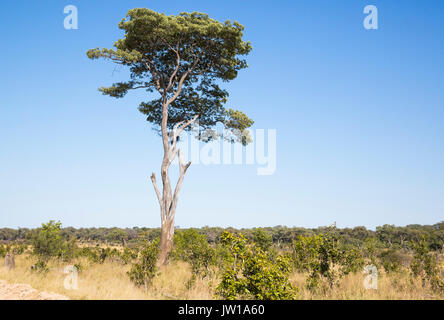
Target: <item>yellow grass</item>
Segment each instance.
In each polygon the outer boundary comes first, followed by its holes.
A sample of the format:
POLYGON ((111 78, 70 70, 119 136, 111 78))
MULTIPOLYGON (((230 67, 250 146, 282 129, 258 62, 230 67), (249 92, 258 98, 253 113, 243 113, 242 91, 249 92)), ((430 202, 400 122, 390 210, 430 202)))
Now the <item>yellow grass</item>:
MULTIPOLYGON (((191 276, 190 267, 184 263, 172 263, 168 266, 161 269, 160 274, 154 279, 153 283, 146 292, 143 288, 139 288, 133 285, 126 273, 131 268, 117 262, 107 261, 102 264, 92 264, 85 259, 80 259, 74 262, 82 265, 83 269, 79 275, 78 284, 78 290, 68 290, 64 288, 64 281, 66 276, 63 272, 67 264, 53 262, 49 264, 50 270, 47 274, 41 274, 31 271, 31 266, 36 262, 33 258, 27 255, 16 256, 16 270, 7 271, 4 267, 0 267, 0 279, 11 283, 19 283, 28 284, 40 291, 52 292, 64 295, 72 299, 118 300, 123 299, 131 300, 136 299, 188 299, 192 300, 209 299, 214 299, 215 289, 219 279, 205 280, 197 280, 192 288, 187 288, 187 283, 191 276)), ((433 294, 429 288, 423 288, 420 281, 412 281, 406 272, 398 275, 380 273, 377 290, 365 289, 363 283, 365 274, 352 274, 342 279, 338 287, 323 293, 314 294, 305 288, 306 275, 298 273, 291 274, 290 281, 299 288, 299 299, 409 299, 444 299, 442 295, 433 294)), ((2 266, 4 260, 0 260, 2 266)))
POLYGON ((35 262, 31 256, 16 256, 16 269, 9 271, 5 267, 0 267, 0 279, 12 283, 30 284, 34 289, 61 294, 73 299, 94 300, 121 300, 148 299, 152 300, 159 299, 212 299, 214 295, 214 283, 208 280, 197 280, 195 284, 191 289, 187 289, 186 284, 191 276, 189 266, 184 263, 172 263, 168 266, 162 268, 147 292, 142 288, 136 287, 129 279, 126 273, 131 267, 117 262, 106 261, 102 264, 91 264, 85 259, 79 259, 71 263, 72 264, 80 262, 83 268, 78 277, 78 290, 67 290, 64 286, 64 282, 67 275, 63 272, 65 267, 71 264, 53 262, 48 264, 50 270, 47 274, 42 274, 32 271, 31 267, 35 262))

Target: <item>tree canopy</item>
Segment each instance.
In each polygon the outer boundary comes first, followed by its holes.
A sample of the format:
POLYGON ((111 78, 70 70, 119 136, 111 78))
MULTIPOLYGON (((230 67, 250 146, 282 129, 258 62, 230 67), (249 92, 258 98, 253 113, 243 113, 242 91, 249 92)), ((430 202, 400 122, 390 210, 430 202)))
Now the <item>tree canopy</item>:
MULTIPOLYGON (((92 59, 105 58, 130 68, 131 77, 129 81, 116 83, 109 87, 103 87, 99 89, 103 94, 118 98, 124 97, 129 90, 144 89, 149 92, 158 91, 161 97, 140 103, 139 110, 146 115, 149 122, 160 128, 163 120, 170 131, 178 123, 190 121, 194 118, 198 118, 200 129, 210 129, 220 123, 230 130, 239 142, 248 143, 244 131, 254 123, 243 112, 223 107, 228 97, 228 92, 220 87, 220 83, 237 78, 238 71, 247 67, 247 62, 240 57, 246 55, 252 50, 251 44, 242 40, 244 27, 236 22, 227 21, 223 23, 210 18, 207 14, 195 12, 169 16, 144 8, 129 10, 127 17, 119 23, 119 28, 125 32, 125 36, 114 44, 115 49, 92 49, 87 52, 88 57, 92 59), (165 115, 164 111, 165 103, 168 107, 165 115)), ((202 139, 212 139, 212 135, 202 136, 202 139)))

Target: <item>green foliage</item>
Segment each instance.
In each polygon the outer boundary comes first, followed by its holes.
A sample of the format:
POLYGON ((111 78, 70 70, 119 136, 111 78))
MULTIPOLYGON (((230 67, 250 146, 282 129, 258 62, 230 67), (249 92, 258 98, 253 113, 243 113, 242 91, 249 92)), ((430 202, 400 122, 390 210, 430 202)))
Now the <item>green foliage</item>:
POLYGON ((47 263, 46 261, 39 258, 39 259, 36 263, 32 268, 32 271, 40 273, 45 273, 49 272, 49 268, 47 267, 47 263))
POLYGON ((379 265, 378 258, 378 247, 380 244, 377 239, 373 238, 368 238, 364 240, 363 247, 363 254, 364 256, 371 265, 377 266, 379 265))
POLYGON ((6 245, 0 244, 0 257, 4 258, 5 257, 7 253, 11 253, 17 256, 22 254, 26 251, 27 247, 28 246, 24 243, 11 243, 6 245))
POLYGON ((410 268, 413 276, 421 278, 424 286, 429 283, 433 290, 441 292, 444 291, 444 282, 440 275, 440 271, 437 262, 436 256, 430 252, 429 247, 424 236, 418 241, 412 242, 412 246, 414 251, 414 256, 412 262, 411 260, 410 268))
POLYGON ((266 251, 271 247, 272 243, 272 236, 263 229, 262 228, 258 228, 253 231, 253 240, 255 244, 263 250, 266 251))
POLYGON ((138 261, 132 265, 131 269, 128 273, 130 280, 138 286, 144 286, 145 290, 147 289, 158 272, 157 261, 159 253, 159 240, 150 242, 146 242, 143 248, 139 253, 138 257, 138 261))
POLYGON ((25 243, 14 243, 11 250, 14 255, 21 255, 25 253, 27 249, 28 245, 25 243))
POLYGON ((127 240, 128 239, 128 235, 124 230, 116 228, 113 228, 111 232, 107 234, 107 240, 110 242, 117 242, 122 243, 122 242, 127 240))
POLYGON ((224 272, 220 283, 217 288, 217 294, 223 298, 229 300, 250 298, 260 300, 287 300, 296 299, 297 289, 289 282, 288 277, 291 268, 291 264, 289 258, 283 255, 278 256, 275 261, 271 261, 265 252, 259 247, 252 245, 248 245, 246 239, 242 234, 236 235, 225 231, 221 236, 221 243, 229 249, 231 254, 229 263, 224 272))
POLYGON ((7 251, 6 247, 2 244, 0 244, 0 257, 3 258, 6 256, 7 252, 7 251))
POLYGON ((214 249, 210 247, 205 236, 200 234, 194 229, 190 229, 183 231, 177 231, 175 235, 175 247, 171 256, 176 259, 180 259, 190 264, 192 269, 193 278, 198 277, 204 278, 210 274, 210 266, 215 264, 215 257, 216 253, 214 249))
POLYGON ((46 263, 50 258, 60 258, 64 260, 69 260, 74 256, 76 248, 73 241, 67 241, 62 237, 61 232, 61 223, 50 220, 47 224, 43 223, 41 228, 35 231, 31 236, 31 242, 33 246, 33 252, 38 258, 40 260, 46 263))
POLYGON ((385 271, 389 273, 392 272, 399 272, 401 269, 401 260, 402 258, 398 250, 391 248, 393 249, 388 249, 380 251, 379 258, 381 263, 385 271))
MULTIPOLYGON (((441 250, 444 243, 444 222, 431 225, 411 225, 404 227, 396 227, 392 229, 386 229, 387 233, 394 232, 391 234, 393 246, 397 248, 411 249, 411 243, 423 235, 425 236, 429 249, 434 251, 441 250), (399 233, 401 236, 394 236, 399 233)), ((61 229, 62 235, 65 239, 75 239, 81 242, 96 242, 104 243, 114 237, 109 235, 118 230, 123 231, 128 239, 128 246, 134 245, 140 234, 146 233, 150 241, 160 237, 160 228, 141 228, 137 227, 124 229, 120 228, 83 228, 77 229, 70 227, 61 229)), ((337 229, 339 235, 342 243, 352 245, 361 249, 365 258, 371 260, 367 247, 368 243, 373 243, 374 250, 373 257, 377 259, 379 251, 384 248, 391 247, 387 241, 382 241, 376 232, 362 227, 337 229)), ((308 229, 296 227, 291 228, 279 226, 262 228, 273 237, 273 242, 281 246, 291 245, 294 240, 300 235, 309 236, 321 233, 325 233, 325 228, 308 229)), ((12 229, 4 228, 0 230, 0 242, 7 243, 23 243, 24 240, 29 239, 29 234, 36 231, 23 228, 17 229, 12 229)), ((215 244, 224 230, 226 229, 218 227, 206 227, 196 230, 206 236, 210 244, 215 244)), ((247 229, 237 230, 230 228, 225 231, 234 232, 241 232, 249 239, 253 238, 253 233, 255 229, 247 229)))
POLYGON ((133 250, 127 247, 125 247, 122 254, 121 255, 122 262, 125 264, 129 264, 130 263, 134 260, 138 258, 138 254, 137 250, 133 250))
MULTIPOLYGON (((124 97, 129 90, 144 89, 149 92, 157 91, 161 97, 148 102, 142 102, 139 107, 140 111, 147 116, 147 121, 159 127, 163 118, 163 107, 168 99, 168 128, 173 129, 174 125, 182 121, 187 121, 198 115, 200 128, 209 130, 221 122, 239 141, 245 144, 249 142, 249 137, 244 131, 254 123, 242 112, 224 108, 229 93, 219 87, 220 80, 227 81, 235 79, 239 71, 247 67, 247 62, 239 57, 249 54, 252 48, 250 43, 242 40, 244 27, 238 23, 227 21, 223 23, 210 18, 207 14, 195 12, 168 16, 142 7, 128 11, 127 18, 120 21, 119 28, 125 32, 125 36, 114 43, 115 49, 90 49, 86 55, 91 59, 104 58, 129 67, 131 74, 131 80, 114 84, 110 87, 103 87, 99 89, 104 95, 119 98, 124 97)), ((203 135, 199 133, 198 137, 205 141, 211 140, 212 135, 203 135)))
POLYGON ((100 249, 96 247, 81 247, 78 252, 78 256, 87 258, 89 260, 94 263, 96 263, 101 262, 100 257, 100 249))
POLYGON ((309 273, 306 284, 309 289, 314 290, 318 288, 325 290, 338 284, 340 278, 345 275, 351 272, 356 272, 362 268, 364 261, 359 251, 352 247, 342 246, 335 235, 323 234, 312 236, 299 236, 293 244, 293 261, 296 269, 300 271, 309 273))

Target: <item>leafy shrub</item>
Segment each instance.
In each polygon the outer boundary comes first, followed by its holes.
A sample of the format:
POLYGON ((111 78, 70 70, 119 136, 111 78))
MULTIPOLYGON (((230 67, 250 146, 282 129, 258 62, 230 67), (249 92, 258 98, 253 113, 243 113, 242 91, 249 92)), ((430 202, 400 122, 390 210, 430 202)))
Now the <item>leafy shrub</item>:
POLYGON ((129 264, 130 263, 138 257, 138 253, 137 250, 133 250, 127 247, 125 247, 122 254, 121 255, 122 262, 125 264, 129 264))
POLYGON ((398 250, 391 248, 393 249, 389 249, 381 251, 379 255, 379 258, 383 267, 386 272, 399 272, 401 269, 401 260, 402 258, 398 250))
POLYGON ((0 244, 0 257, 4 258, 5 257, 7 253, 11 253, 17 256, 23 254, 27 248, 27 245, 24 243, 10 243, 12 244, 4 245, 0 244))
POLYGON ((258 228, 253 231, 253 242, 260 248, 264 251, 266 251, 271 247, 272 243, 272 236, 264 230, 260 228, 258 228))
POLYGON ((372 265, 379 267, 378 252, 380 250, 378 250, 381 245, 381 244, 377 239, 373 238, 368 238, 364 240, 364 241, 362 249, 364 258, 366 258, 367 262, 372 265))
POLYGON ((153 279, 156 275, 158 270, 157 265, 156 265, 159 253, 159 249, 158 247, 159 241, 158 240, 150 242, 147 241, 143 249, 139 252, 138 259, 137 263, 133 264, 131 269, 128 273, 129 278, 133 282, 138 286, 144 286, 145 290, 147 290, 153 279))
POLYGON ((61 223, 52 220, 46 224, 43 223, 41 228, 37 230, 31 234, 31 242, 33 246, 33 252, 38 258, 40 260, 46 263, 50 258, 60 258, 66 260, 71 259, 74 255, 75 250, 75 246, 74 241, 68 242, 62 237, 61 232, 61 223))
POLYGON ((206 236, 200 234, 194 229, 188 229, 188 230, 176 232, 174 241, 175 247, 172 254, 173 258, 182 260, 190 264, 192 269, 193 279, 190 281, 193 282, 195 277, 199 277, 204 278, 210 274, 210 266, 215 264, 215 251, 208 243, 206 236))
POLYGON ((412 246, 414 251, 414 256, 412 262, 411 260, 410 268, 413 276, 422 278, 423 287, 428 283, 429 283, 432 289, 436 291, 440 292, 444 291, 444 281, 440 277, 440 271, 437 262, 437 257, 430 252, 429 247, 424 237, 422 239, 416 242, 412 242, 412 246))
POLYGON ((281 255, 277 257, 275 262, 271 261, 265 252, 260 247, 252 245, 248 245, 245 237, 241 234, 235 235, 225 231, 221 236, 221 243, 225 245, 230 250, 231 254, 229 263, 222 276, 222 279, 216 290, 217 294, 223 298, 231 300, 250 298, 260 300, 287 300, 296 299, 298 289, 292 286, 288 279, 291 268, 289 257, 281 255))
POLYGON ((7 251, 6 247, 2 244, 0 244, 0 256, 1 258, 5 258, 7 251))
POLYGON ((46 273, 50 270, 49 269, 47 266, 47 262, 45 260, 39 259, 36 264, 31 267, 33 272, 46 273))
POLYGON ((359 251, 355 248, 342 246, 335 235, 321 234, 313 236, 299 236, 293 244, 293 262, 296 269, 302 272, 309 272, 306 282, 307 288, 314 290, 318 288, 325 290, 331 288, 339 283, 339 279, 348 273, 355 272, 362 268, 364 261, 359 251))
POLYGON ((88 259, 90 261, 94 263, 99 263, 100 261, 100 249, 96 247, 84 247, 80 249, 79 248, 78 254, 80 257, 84 257, 88 259))

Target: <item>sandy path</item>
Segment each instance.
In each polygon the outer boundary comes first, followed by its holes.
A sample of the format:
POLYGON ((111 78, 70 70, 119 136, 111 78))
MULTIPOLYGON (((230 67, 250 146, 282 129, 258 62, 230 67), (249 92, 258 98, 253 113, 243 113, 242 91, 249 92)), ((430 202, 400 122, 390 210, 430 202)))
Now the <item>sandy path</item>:
POLYGON ((8 284, 5 280, 0 280, 0 300, 69 300, 69 298, 65 296, 53 293, 43 292, 38 291, 34 289, 30 285, 24 284, 8 284))

